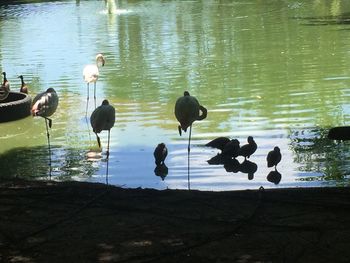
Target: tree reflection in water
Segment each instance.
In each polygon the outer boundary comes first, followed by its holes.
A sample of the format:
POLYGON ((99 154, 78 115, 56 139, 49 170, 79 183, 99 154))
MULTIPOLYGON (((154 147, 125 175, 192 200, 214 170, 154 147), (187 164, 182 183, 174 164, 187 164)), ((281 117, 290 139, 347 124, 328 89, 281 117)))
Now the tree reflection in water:
POLYGON ((299 180, 308 181, 322 180, 327 181, 336 181, 336 185, 349 185, 349 181, 348 179, 350 171, 350 146, 349 142, 344 142, 334 141, 327 138, 329 129, 319 128, 315 128, 307 130, 295 130, 290 132, 291 146, 294 156, 294 162, 299 163, 300 165, 299 170, 303 172, 312 172, 310 176, 300 176, 299 180))
POLYGON ((85 159, 86 151, 61 147, 54 147, 52 158, 52 167, 49 166, 50 160, 46 144, 45 146, 31 147, 15 148, 0 155, 0 178, 9 178, 38 179, 42 178, 49 179, 51 174, 52 179, 62 180, 60 181, 83 178, 85 179, 93 175, 98 169, 98 167, 94 167, 94 163, 85 159))

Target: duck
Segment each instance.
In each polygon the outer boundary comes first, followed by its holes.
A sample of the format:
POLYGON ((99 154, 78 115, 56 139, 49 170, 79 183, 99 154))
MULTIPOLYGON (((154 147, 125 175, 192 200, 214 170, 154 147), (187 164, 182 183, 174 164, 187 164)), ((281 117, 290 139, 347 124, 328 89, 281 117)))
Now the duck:
POLYGON ((247 140, 248 144, 243 145, 240 149, 238 153, 238 156, 243 156, 245 159, 250 158, 251 155, 256 151, 257 147, 257 145, 254 140, 252 136, 248 136, 247 140))
POLYGON ((26 83, 24 82, 23 77, 22 75, 21 75, 17 77, 21 79, 21 85, 20 92, 23 93, 28 94, 28 87, 26 83))
POLYGON ((3 78, 3 82, 0 87, 0 101, 1 101, 5 100, 8 96, 10 92, 10 86, 9 82, 6 77, 6 72, 2 72, 3 78))
POLYGON ((161 144, 158 144, 154 151, 153 156, 154 154, 155 160, 155 164, 158 166, 164 164, 164 162, 167 156, 168 152, 166 145, 163 143, 159 143, 161 144))
POLYGON ((214 139, 206 144, 205 145, 205 146, 219 149, 219 150, 223 151, 224 148, 226 144, 230 142, 230 139, 226 137, 218 137, 214 139))
POLYGON ((240 148, 240 144, 238 140, 237 139, 233 139, 230 141, 225 145, 223 150, 222 153, 224 155, 235 158, 239 155, 240 148))
POLYGON ((281 155, 280 148, 277 146, 275 146, 273 150, 269 152, 266 159, 267 161, 267 167, 272 167, 274 166, 276 170, 276 168, 278 164, 281 160, 281 155))

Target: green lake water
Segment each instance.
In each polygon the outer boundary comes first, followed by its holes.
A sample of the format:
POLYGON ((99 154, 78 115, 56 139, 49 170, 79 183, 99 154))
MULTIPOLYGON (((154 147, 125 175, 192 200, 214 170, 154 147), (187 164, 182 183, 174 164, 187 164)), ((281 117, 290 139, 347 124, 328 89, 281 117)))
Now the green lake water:
MULTIPOLYGON (((202 190, 228 190, 282 187, 349 186, 350 164, 349 142, 337 143, 326 139, 329 127, 350 124, 350 2, 345 0, 323 0, 179 1, 116 1, 117 10, 109 15, 104 1, 52 1, 48 2, 20 1, 0 4, 0 71, 6 71, 12 90, 20 90, 18 75, 23 75, 32 97, 52 86, 60 97, 59 107, 54 115, 51 133, 52 155, 50 167, 44 119, 30 117, 17 121, 0 124, 0 177, 19 177, 45 179, 70 180, 105 182, 107 131, 101 133, 103 149, 101 155, 97 150, 96 138, 85 115, 87 90, 82 75, 83 66, 93 62, 97 53, 105 54, 106 64, 100 71, 100 77, 97 83, 97 105, 106 97, 116 109, 116 122, 111 134, 108 183, 125 187, 186 189, 188 185, 187 170, 187 132, 179 137, 174 110, 175 101, 186 89, 208 109, 207 119, 193 123, 190 163, 191 188, 202 190), (253 136, 259 147, 250 160, 257 168, 254 174, 227 172, 223 165, 210 165, 206 162, 220 151, 203 146, 218 136, 237 138, 243 146, 248 135, 253 136), (282 160, 277 169, 282 176, 279 184, 268 182, 267 176, 272 169, 266 166, 266 155, 275 145, 281 148, 282 160), (165 162, 169 172, 164 180, 155 174, 153 151, 160 141, 167 145, 169 153, 165 162)), ((88 117, 94 108, 93 98, 89 99, 88 117)))

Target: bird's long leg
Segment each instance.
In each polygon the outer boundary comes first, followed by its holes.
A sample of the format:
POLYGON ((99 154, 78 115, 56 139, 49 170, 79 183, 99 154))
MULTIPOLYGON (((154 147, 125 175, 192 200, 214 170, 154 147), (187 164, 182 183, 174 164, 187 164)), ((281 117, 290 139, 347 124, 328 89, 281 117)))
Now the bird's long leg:
POLYGON ((191 124, 189 134, 188 149, 188 190, 190 190, 190 144, 191 138, 192 126, 191 124))
POLYGON ((89 84, 87 81, 87 98, 86 107, 85 116, 87 116, 88 109, 89 99, 89 84))
POLYGON ((89 82, 87 82, 87 104, 89 101, 89 82))
POLYGON ((52 128, 52 119, 45 117, 44 117, 48 122, 49 129, 50 128, 52 128))
POLYGON ((51 180, 51 164, 52 166, 51 159, 51 153, 50 140, 50 136, 48 128, 49 128, 48 121, 48 120, 49 119, 45 118, 46 129, 47 133, 48 144, 49 156, 49 163, 50 171, 49 175, 51 180))
POLYGON ((109 152, 110 138, 110 130, 108 130, 108 138, 107 151, 106 155, 107 153, 107 160, 109 157, 109 152))
POLYGON ((108 186, 108 182, 109 168, 109 152, 110 136, 110 130, 108 130, 108 137, 107 152, 107 159, 106 174, 106 183, 108 186))
POLYGON ((94 98, 95 110, 96 108, 96 82, 94 82, 94 98))
POLYGON ((96 135, 99 148, 101 148, 101 143, 100 138, 97 133, 95 133, 96 135))

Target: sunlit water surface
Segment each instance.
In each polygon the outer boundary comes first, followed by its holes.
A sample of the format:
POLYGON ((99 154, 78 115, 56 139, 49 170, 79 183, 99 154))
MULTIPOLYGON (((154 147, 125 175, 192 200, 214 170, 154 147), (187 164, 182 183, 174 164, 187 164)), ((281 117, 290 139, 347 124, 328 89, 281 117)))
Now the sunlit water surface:
MULTIPOLYGON (((104 53, 107 64, 101 69, 97 89, 97 105, 107 98, 116 109, 116 123, 111 132, 108 183, 125 187, 188 189, 187 148, 188 132, 179 137, 174 111, 175 100, 187 90, 208 109, 208 118, 194 123, 191 143, 190 172, 191 189, 208 190, 227 190, 281 187, 300 187, 349 185, 350 164, 349 143, 336 143, 327 139, 327 131, 330 127, 349 123, 350 101, 350 3, 344 0, 326 1, 291 1, 285 0, 249 1, 117 1, 117 10, 109 14, 103 1, 57 1, 44 3, 0 4, 0 71, 6 71, 12 90, 19 90, 20 82, 17 76, 22 74, 30 87, 31 97, 52 86, 60 96, 60 104, 54 116, 51 133, 52 155, 50 167, 44 119, 29 117, 18 121, 0 124, 0 177, 50 178, 54 180, 79 180, 105 183, 107 166, 106 153, 107 131, 101 133, 103 152, 98 151, 96 138, 85 115, 87 89, 82 77, 82 71, 85 64, 93 63, 96 53, 104 53), (257 152, 249 159, 257 169, 250 174, 242 172, 227 172, 223 165, 210 165, 206 162, 220 151, 203 146, 212 139, 221 136, 237 138, 243 145, 250 134, 258 144, 257 152), (283 157, 278 169, 282 177, 278 184, 267 181, 267 176, 272 169, 266 166, 266 155, 275 146, 280 146, 283 157), (159 142, 165 142, 169 152, 166 162, 168 173, 164 179, 155 175, 153 151, 159 142)), ((88 118, 94 107, 94 100, 89 98, 88 118)))

